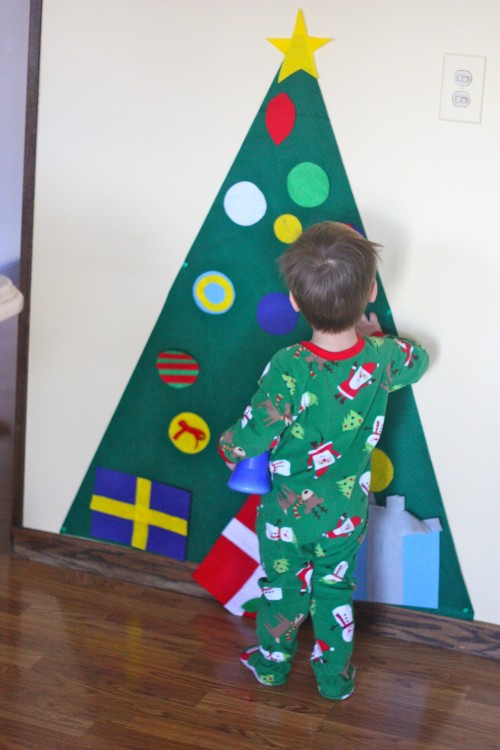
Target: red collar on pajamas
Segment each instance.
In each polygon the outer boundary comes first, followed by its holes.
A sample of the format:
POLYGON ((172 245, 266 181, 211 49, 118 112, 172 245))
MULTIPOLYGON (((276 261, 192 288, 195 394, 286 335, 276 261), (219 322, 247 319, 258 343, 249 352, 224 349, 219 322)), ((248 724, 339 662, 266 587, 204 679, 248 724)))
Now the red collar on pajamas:
POLYGON ((339 352, 334 352, 323 349, 310 342, 301 342, 303 346, 317 356, 321 357, 323 359, 332 361, 337 360, 344 360, 349 359, 359 354, 364 349, 365 343, 364 339, 358 336, 358 340, 356 344, 350 348, 339 352))

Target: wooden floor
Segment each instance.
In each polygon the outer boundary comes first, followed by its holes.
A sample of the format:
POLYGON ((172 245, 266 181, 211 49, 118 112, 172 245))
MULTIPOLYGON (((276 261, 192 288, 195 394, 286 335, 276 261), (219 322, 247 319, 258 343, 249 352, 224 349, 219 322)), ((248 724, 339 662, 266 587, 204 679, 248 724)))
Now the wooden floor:
POLYGON ((85 574, 2 555, 0 559, 0 750, 226 750, 278 748, 289 750, 432 749, 483 750, 500 748, 500 664, 486 659, 359 633, 355 653, 358 677, 355 695, 343 703, 328 702, 317 694, 309 659, 313 636, 308 622, 301 629, 299 650, 289 684, 274 689, 260 686, 238 660, 240 648, 253 642, 254 622, 229 615, 217 602, 85 574))

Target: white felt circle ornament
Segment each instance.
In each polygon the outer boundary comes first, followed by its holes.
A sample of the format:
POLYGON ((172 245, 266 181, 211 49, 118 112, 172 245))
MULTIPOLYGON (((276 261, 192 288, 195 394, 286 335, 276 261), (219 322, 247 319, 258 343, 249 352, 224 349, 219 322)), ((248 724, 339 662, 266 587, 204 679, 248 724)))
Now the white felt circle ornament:
POLYGON ((243 181, 235 184, 227 191, 224 200, 224 209, 229 218, 235 223, 241 226, 251 226, 261 220, 265 214, 267 209, 267 204, 263 193, 254 183, 247 181, 243 181))

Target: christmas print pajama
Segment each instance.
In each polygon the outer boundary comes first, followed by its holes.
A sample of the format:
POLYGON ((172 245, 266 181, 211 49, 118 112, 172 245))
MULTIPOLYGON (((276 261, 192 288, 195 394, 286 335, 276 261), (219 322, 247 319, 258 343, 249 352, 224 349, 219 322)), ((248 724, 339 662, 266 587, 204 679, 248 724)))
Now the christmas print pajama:
POLYGON ((271 492, 262 496, 257 528, 264 575, 257 625, 259 645, 243 653, 242 660, 262 684, 281 685, 287 678, 297 644, 297 629, 310 612, 316 639, 311 661, 321 695, 338 701, 352 693, 354 672, 350 663, 354 630, 352 600, 356 554, 365 531, 371 475, 370 457, 382 434, 389 394, 418 381, 428 367, 428 354, 416 342, 392 336, 361 338, 350 349, 340 352, 325 351, 308 341, 277 351, 263 372, 258 389, 240 419, 222 435, 219 448, 227 462, 236 462, 271 451, 269 466, 273 477, 271 492))

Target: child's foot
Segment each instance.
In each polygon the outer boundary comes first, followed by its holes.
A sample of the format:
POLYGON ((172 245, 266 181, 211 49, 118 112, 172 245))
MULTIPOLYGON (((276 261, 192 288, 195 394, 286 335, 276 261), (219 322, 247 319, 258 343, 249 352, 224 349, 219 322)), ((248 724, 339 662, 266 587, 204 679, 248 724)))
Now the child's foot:
POLYGON ((285 683, 287 679, 281 679, 271 673, 264 674, 258 672, 256 666, 254 666, 255 662, 258 662, 261 657, 259 646, 253 646, 246 649, 241 653, 240 658, 241 663, 249 669, 250 669, 259 683, 266 686, 277 686, 285 683))
POLYGON ((356 673, 356 669, 353 665, 349 665, 348 672, 348 676, 343 678, 345 681, 345 688, 340 692, 336 692, 330 691, 326 685, 318 685, 318 689, 322 697, 332 700, 341 701, 348 699, 353 693, 355 689, 354 680, 356 673))

